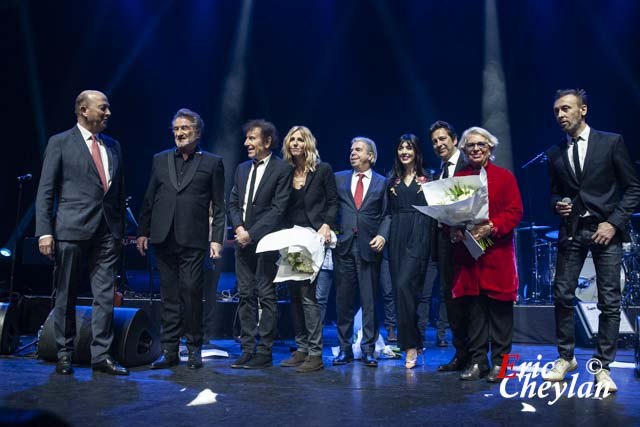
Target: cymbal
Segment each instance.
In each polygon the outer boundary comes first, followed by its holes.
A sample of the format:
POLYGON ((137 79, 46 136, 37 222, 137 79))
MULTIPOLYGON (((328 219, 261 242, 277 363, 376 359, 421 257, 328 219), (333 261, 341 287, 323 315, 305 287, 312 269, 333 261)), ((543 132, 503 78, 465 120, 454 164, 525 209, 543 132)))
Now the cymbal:
POLYGON ((556 240, 558 239, 558 235, 559 231, 558 230, 555 230, 545 233, 545 237, 549 239, 556 240))
POLYGON ((552 228, 549 226, 540 225, 536 225, 534 226, 525 226, 516 228, 516 230, 521 231, 536 230, 534 231, 540 230, 544 230, 552 228))

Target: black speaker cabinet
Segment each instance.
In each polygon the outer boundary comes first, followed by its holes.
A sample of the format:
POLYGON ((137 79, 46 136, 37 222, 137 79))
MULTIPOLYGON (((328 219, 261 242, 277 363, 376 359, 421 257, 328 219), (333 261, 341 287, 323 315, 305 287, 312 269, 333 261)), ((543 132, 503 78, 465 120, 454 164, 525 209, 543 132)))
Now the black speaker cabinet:
MULTIPOLYGON (((161 352, 159 326, 153 324, 150 317, 144 310, 135 308, 114 308, 114 339, 110 353, 123 366, 130 367, 148 364, 158 358, 161 352)), ((92 338, 91 323, 91 307, 83 306, 76 306, 76 336, 74 342, 73 362, 82 365, 89 365, 91 361, 90 346, 92 338)), ((38 346, 38 356, 44 360, 57 361, 57 352, 54 333, 53 310, 47 318, 43 326, 38 346)))
POLYGON ((20 334, 17 311, 15 307, 17 303, 0 303, 0 354, 12 354, 19 347, 20 334))

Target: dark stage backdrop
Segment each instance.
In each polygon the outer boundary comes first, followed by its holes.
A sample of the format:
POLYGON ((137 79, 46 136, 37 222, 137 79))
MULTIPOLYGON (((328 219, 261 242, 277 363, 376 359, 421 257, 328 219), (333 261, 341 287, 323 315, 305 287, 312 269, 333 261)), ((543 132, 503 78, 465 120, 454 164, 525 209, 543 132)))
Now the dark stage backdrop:
MULTIPOLYGON (((224 156, 229 179, 238 161, 245 159, 241 122, 260 117, 274 121, 283 137, 290 126, 303 123, 315 133, 322 158, 339 170, 347 168, 349 140, 356 135, 370 136, 379 144, 378 172, 389 171, 397 136, 410 131, 422 138, 429 167, 439 166, 427 138, 428 125, 437 119, 449 120, 459 131, 482 122, 482 110, 485 31, 498 31, 502 54, 514 164, 527 209, 525 216, 545 225, 556 223, 547 204, 548 180, 544 164, 535 165, 525 174, 519 166, 561 138, 552 113, 552 98, 556 88, 583 87, 590 93, 588 121, 592 127, 624 134, 634 160, 640 158, 638 144, 640 137, 640 2, 629 0, 497 1, 498 28, 485 26, 483 1, 412 1, 318 0, 300 1, 128 0, 56 1, 34 0, 3 0, 2 13, 8 44, 4 60, 7 84, 3 93, 5 128, 0 173, 0 246, 7 242, 15 229, 16 175, 32 172, 35 179, 24 188, 23 211, 33 205, 46 138, 74 125, 73 100, 81 90, 91 88, 108 92, 113 113, 107 133, 120 141, 125 153, 127 193, 132 196, 132 210, 137 214, 148 179, 152 154, 173 145, 168 121, 180 106, 200 111, 206 123, 203 147, 224 156)), ((33 221, 27 223, 26 234, 33 235, 33 221)))

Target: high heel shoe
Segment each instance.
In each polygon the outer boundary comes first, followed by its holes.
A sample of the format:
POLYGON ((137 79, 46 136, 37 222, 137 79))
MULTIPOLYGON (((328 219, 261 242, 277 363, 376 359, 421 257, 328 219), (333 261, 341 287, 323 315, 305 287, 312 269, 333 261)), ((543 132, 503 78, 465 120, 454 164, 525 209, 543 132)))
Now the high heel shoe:
POLYGON ((418 360, 421 356, 422 360, 422 364, 424 364, 424 353, 422 348, 419 349, 413 348, 406 350, 405 365, 405 369, 411 369, 415 368, 418 364, 418 360))

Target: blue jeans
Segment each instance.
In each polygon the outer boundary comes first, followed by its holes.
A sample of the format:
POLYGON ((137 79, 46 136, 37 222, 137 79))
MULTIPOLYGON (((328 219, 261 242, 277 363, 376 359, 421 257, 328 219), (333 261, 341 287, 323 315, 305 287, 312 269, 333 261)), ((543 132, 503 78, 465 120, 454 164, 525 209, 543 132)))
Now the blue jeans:
POLYGON ((333 270, 321 269, 317 277, 316 290, 316 297, 317 301, 320 306, 321 310, 321 324, 324 325, 325 318, 330 294, 333 281, 333 270))

